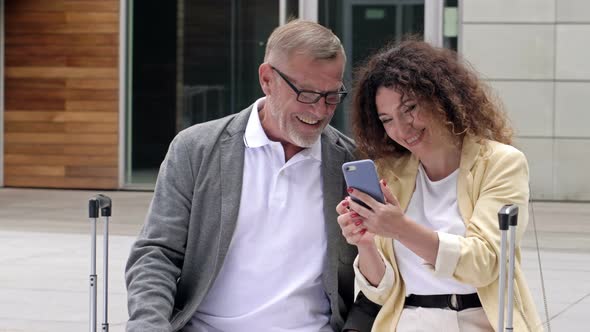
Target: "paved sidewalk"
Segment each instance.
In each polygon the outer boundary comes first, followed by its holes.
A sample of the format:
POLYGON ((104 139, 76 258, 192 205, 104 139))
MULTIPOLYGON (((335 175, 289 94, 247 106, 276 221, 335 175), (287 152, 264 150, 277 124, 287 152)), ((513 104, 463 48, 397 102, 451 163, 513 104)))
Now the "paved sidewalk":
MULTIPOLYGON (((0 332, 40 332, 51 331, 74 332, 87 331, 89 314, 88 283, 90 248, 87 204, 89 198, 98 193, 93 191, 39 190, 0 188, 0 332)), ((588 331, 590 309, 590 203, 556 203, 534 202, 534 224, 532 217, 523 242, 523 264, 540 313, 545 318, 535 233, 535 224, 539 243, 543 276, 552 331, 588 331)), ((109 319, 111 332, 123 331, 127 315, 123 272, 129 249, 143 221, 152 192, 103 192, 113 199, 113 215, 110 226, 109 293, 109 319)), ((98 330, 102 321, 102 236, 97 238, 97 272, 99 276, 98 330)), ((102 221, 98 229, 102 233, 102 221)))
MULTIPOLYGON (((88 200, 99 192, 63 190, 37 190, 0 188, 0 272, 0 332, 73 332, 88 331, 89 323, 90 221, 88 217, 88 200)), ((124 268, 130 247, 139 231, 152 196, 151 192, 105 192, 113 201, 113 209, 109 227, 109 320, 111 332, 122 332, 127 319, 126 298, 124 279, 124 268)), ((97 226, 98 319, 98 332, 101 328, 103 299, 103 236, 103 218, 97 226)))

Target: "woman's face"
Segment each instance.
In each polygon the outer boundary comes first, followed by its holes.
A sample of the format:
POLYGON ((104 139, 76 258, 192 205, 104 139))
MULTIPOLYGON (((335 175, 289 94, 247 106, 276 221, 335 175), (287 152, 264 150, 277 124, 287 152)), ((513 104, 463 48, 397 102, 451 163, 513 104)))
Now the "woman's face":
POLYGON ((425 104, 418 104, 418 101, 408 96, 404 96, 394 89, 381 86, 377 91, 376 96, 376 104, 379 118, 388 136, 397 143, 407 149, 421 159, 425 158, 448 140, 443 134, 446 130, 440 121, 436 121, 431 109, 424 109, 425 104))

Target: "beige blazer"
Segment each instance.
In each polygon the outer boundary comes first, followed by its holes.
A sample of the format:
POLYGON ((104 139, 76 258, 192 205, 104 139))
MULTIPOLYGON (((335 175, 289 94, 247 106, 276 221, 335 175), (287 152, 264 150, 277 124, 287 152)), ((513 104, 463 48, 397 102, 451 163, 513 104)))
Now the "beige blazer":
MULTIPOLYGON (((476 288, 484 310, 492 326, 497 330, 499 277, 500 235, 498 227, 497 212, 505 204, 517 204, 519 208, 516 247, 514 331, 543 331, 541 323, 521 268, 520 260, 521 254, 519 244, 528 223, 529 175, 528 165, 525 156, 514 147, 491 141, 478 142, 470 137, 466 137, 463 144, 457 188, 457 196, 460 212, 466 226, 466 236, 439 236, 441 243, 439 247, 445 249, 438 255, 439 260, 457 262, 449 266, 441 266, 431 267, 434 274, 453 278, 476 288)), ((391 238, 376 237, 376 244, 393 268, 395 281, 391 287, 377 293, 368 290, 364 292, 370 300, 383 306, 376 319, 372 331, 394 331, 404 305, 405 295, 404 283, 397 267, 391 238)), ((414 191, 419 161, 414 155, 402 157, 388 157, 376 161, 380 176, 386 180, 391 191, 398 199, 402 208, 406 209, 414 191)))

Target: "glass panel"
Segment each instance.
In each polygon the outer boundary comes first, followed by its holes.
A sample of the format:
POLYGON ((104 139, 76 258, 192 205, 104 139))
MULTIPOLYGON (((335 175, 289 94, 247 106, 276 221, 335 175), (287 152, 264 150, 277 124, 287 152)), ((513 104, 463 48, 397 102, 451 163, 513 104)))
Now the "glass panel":
POLYGON ((253 0, 249 1, 227 0, 222 1, 188 0, 166 1, 142 0, 133 2, 130 43, 132 72, 130 117, 131 129, 131 151, 127 166, 130 170, 127 182, 131 187, 144 184, 153 186, 158 169, 164 157, 170 142, 177 132, 194 124, 219 118, 242 110, 263 95, 258 82, 258 66, 263 62, 266 38, 278 24, 278 0, 253 0))
MULTIPOLYGON (((339 37, 346 48, 344 37, 344 25, 346 22, 343 10, 344 6, 344 2, 339 0, 318 0, 318 22, 323 25, 329 28, 339 37)), ((343 103, 336 108, 335 114, 331 122, 331 125, 340 130, 346 132, 348 127, 348 118, 346 114, 352 95, 351 90, 352 86, 350 78, 350 55, 347 53, 347 68, 344 77, 344 83, 347 89, 350 93, 346 98, 343 103)))
POLYGON ((405 35, 410 34, 414 34, 423 35, 424 21, 424 4, 393 4, 373 5, 352 5, 352 65, 355 66, 359 63, 391 41, 398 40, 405 35))
POLYGON ((299 0, 286 0, 286 14, 287 22, 291 20, 299 17, 299 0))
POLYGON ((176 27, 177 5, 175 1, 168 1, 142 0, 133 2, 130 11, 132 18, 130 29, 130 53, 131 60, 130 67, 131 73, 130 100, 131 106, 129 119, 130 125, 128 135, 131 139, 131 150, 128 154, 127 166, 132 171, 128 173, 127 182, 135 184, 154 184, 158 168, 166 152, 168 144, 175 133, 175 110, 176 76, 175 72, 176 60, 176 27))
POLYGON ((352 33, 352 65, 355 66, 361 61, 382 47, 384 42, 395 39, 396 37, 396 19, 398 7, 394 6, 384 6, 354 5, 352 11, 352 24, 353 28, 352 33), (369 36, 376 33, 378 38, 366 38, 369 36))
POLYGON ((401 28, 399 31, 399 36, 410 35, 414 35, 419 36, 423 38, 424 34, 424 19, 425 7, 422 1, 422 4, 409 4, 401 5, 401 22, 402 20, 401 28))

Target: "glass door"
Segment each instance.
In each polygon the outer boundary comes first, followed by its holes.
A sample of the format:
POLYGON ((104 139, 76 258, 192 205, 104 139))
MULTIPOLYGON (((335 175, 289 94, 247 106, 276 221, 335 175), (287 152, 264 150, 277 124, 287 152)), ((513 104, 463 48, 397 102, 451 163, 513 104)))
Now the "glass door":
POLYGON ((266 39, 279 22, 279 4, 282 3, 284 16, 291 11, 293 1, 259 0, 246 1, 232 0, 211 1, 199 0, 157 1, 152 0, 131 1, 129 20, 128 96, 126 182, 126 188, 153 188, 157 172, 172 139, 179 131, 195 124, 219 118, 242 110, 263 95, 258 82, 258 65, 263 62, 266 39))
MULTIPOLYGON (((342 40, 348 59, 345 74, 345 83, 350 90, 353 80, 352 71, 369 56, 388 43, 399 39, 403 36, 409 34, 424 36, 425 0, 420 0, 323 0, 318 2, 319 8, 319 23, 331 28, 342 40)), ((350 133, 348 109, 350 105, 351 98, 347 98, 346 102, 338 110, 332 121, 333 125, 346 133, 350 133)))
POLYGON ((399 40, 406 35, 416 35, 423 38, 424 32, 424 0, 415 0, 363 1, 349 1, 344 13, 346 19, 350 24, 345 25, 344 36, 347 51, 351 58, 350 65, 354 67, 388 43, 394 41, 399 40))

